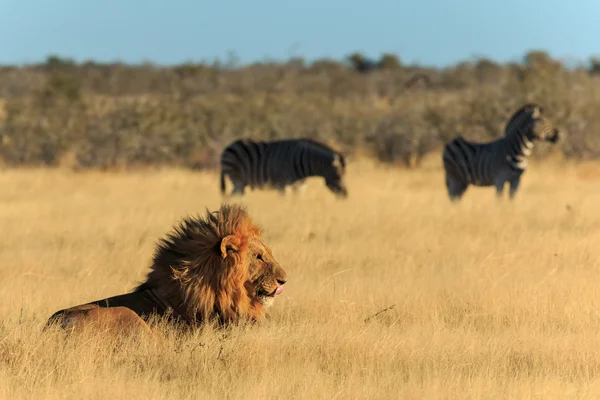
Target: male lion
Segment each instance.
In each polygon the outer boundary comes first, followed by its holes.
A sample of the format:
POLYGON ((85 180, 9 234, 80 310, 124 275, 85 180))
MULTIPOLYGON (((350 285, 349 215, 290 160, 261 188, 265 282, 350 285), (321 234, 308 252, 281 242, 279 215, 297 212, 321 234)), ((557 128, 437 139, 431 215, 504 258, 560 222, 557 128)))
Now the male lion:
POLYGON ((186 217, 166 238, 160 239, 146 280, 129 293, 58 311, 50 317, 48 324, 59 323, 61 327, 71 329, 103 325, 110 328, 138 327, 149 332, 148 318, 154 315, 193 326, 214 319, 224 324, 241 320, 257 321, 262 318, 276 295, 280 294, 286 281, 286 273, 275 259, 270 249, 262 242, 261 235, 262 231, 251 219, 244 208, 238 205, 222 205, 219 211, 211 213, 207 210, 205 218, 186 217))

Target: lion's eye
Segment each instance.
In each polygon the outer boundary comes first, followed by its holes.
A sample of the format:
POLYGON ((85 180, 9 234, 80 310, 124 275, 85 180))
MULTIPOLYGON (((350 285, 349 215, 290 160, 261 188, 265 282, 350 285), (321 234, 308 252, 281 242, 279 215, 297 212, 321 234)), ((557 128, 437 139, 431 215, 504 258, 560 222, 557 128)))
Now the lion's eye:
POLYGON ((261 261, 264 261, 262 255, 260 254, 258 254, 256 258, 261 261))

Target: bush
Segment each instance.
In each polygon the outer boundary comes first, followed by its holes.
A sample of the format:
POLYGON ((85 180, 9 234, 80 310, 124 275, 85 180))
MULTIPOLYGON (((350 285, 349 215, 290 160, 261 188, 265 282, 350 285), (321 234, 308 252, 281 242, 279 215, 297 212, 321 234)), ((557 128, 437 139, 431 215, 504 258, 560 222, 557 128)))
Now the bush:
POLYGON ((301 58, 282 63, 261 63, 237 68, 236 63, 188 64, 161 68, 148 64, 133 66, 88 62, 80 64, 53 55, 42 65, 0 68, 0 95, 5 108, 0 114, 0 156, 6 165, 59 165, 66 157, 79 168, 156 165, 170 165, 194 168, 213 168, 217 166, 221 149, 238 137, 262 139, 310 137, 332 144, 348 153, 361 150, 386 163, 416 167, 423 156, 432 151, 439 151, 445 142, 458 134, 475 140, 486 141, 503 135, 504 126, 514 110, 525 102, 536 101, 543 105, 552 119, 568 132, 568 138, 555 147, 541 146, 534 151, 534 157, 544 157, 552 150, 571 158, 588 159, 600 156, 600 140, 596 134, 600 127, 599 77, 593 59, 590 67, 569 69, 543 52, 533 51, 525 55, 523 64, 500 64, 484 59, 438 70, 405 65, 393 54, 384 54, 377 63, 355 52, 344 62, 322 59, 307 65, 301 58))

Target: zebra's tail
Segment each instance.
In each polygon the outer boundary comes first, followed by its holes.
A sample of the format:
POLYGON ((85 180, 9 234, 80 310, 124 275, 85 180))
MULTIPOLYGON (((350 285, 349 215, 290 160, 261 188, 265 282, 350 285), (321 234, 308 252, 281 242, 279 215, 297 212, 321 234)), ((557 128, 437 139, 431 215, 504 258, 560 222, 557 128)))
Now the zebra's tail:
POLYGON ((225 195, 226 187, 225 176, 225 174, 222 168, 221 170, 220 184, 221 194, 224 195, 225 195))
POLYGON ((452 139, 445 144, 443 148, 442 155, 443 164, 446 169, 453 167, 456 163, 455 157, 455 153, 457 149, 464 140, 462 136, 459 136, 452 139))

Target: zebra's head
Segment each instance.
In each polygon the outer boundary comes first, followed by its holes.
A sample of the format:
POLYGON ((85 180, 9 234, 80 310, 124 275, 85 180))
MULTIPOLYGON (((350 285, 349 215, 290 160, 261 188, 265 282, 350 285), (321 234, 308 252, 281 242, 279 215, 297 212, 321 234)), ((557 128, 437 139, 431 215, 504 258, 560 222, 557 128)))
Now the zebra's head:
POLYGON ((345 166, 346 166, 344 157, 341 153, 336 153, 333 158, 331 168, 328 168, 324 176, 327 187, 339 197, 346 198, 348 194, 344 181, 345 170, 345 166))
POLYGON ((553 124, 548 117, 544 115, 544 111, 542 107, 534 103, 529 103, 520 108, 511 119, 507 125, 507 131, 515 123, 519 125, 525 124, 527 127, 527 133, 528 139, 532 141, 534 140, 545 141, 555 143, 560 139, 560 132, 553 124))
POLYGON ((551 142, 552 143, 556 143, 559 139, 560 135, 559 131, 545 115, 542 107, 535 105, 534 106, 531 112, 531 116, 533 120, 532 133, 533 139, 551 142))

